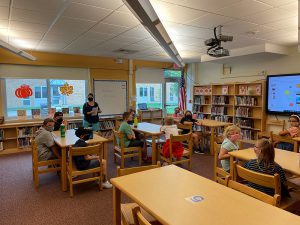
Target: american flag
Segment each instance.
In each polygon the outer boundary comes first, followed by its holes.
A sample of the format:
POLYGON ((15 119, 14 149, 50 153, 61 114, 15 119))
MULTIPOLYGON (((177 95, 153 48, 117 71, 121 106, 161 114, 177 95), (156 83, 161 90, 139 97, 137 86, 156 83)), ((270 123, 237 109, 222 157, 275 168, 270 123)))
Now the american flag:
POLYGON ((179 107, 181 111, 186 110, 186 93, 185 84, 184 73, 182 73, 180 80, 179 98, 179 107))

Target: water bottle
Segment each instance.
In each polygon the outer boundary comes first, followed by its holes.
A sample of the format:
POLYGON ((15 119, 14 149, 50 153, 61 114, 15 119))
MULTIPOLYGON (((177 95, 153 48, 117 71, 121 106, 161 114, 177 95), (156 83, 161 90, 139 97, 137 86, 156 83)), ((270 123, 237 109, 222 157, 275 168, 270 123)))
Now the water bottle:
POLYGON ((134 127, 137 127, 138 125, 138 118, 136 116, 134 119, 134 127))
POLYGON ((65 137, 65 125, 63 124, 61 124, 60 129, 60 133, 61 137, 65 137))

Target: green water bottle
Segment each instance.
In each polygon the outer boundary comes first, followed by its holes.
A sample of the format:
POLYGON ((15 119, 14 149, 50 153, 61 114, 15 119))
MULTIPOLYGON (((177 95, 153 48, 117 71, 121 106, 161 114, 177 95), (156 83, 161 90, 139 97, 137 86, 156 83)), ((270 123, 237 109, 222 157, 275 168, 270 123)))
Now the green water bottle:
POLYGON ((138 125, 138 118, 136 116, 134 119, 134 127, 137 127, 138 125))
POLYGON ((63 124, 61 124, 60 129, 60 133, 61 137, 65 137, 65 125, 63 124))

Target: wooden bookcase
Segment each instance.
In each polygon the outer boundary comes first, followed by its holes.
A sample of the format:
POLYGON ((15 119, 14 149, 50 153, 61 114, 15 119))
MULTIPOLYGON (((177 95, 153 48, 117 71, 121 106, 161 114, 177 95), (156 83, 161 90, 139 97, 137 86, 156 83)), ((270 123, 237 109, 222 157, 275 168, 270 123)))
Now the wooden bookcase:
MULTIPOLYGON (((5 155, 17 153, 27 152, 31 152, 31 140, 34 136, 36 132, 42 124, 42 120, 36 120, 34 121, 29 121, 9 123, 1 124, 0 127, 0 156, 5 155)), ((68 119, 68 129, 73 129, 79 126, 82 126, 82 118, 76 118, 74 119, 68 119)))
POLYGON ((104 116, 99 119, 100 126, 100 135, 105 138, 109 139, 111 142, 113 139, 113 129, 115 129, 117 123, 122 121, 122 117, 120 116, 104 116))
POLYGON ((207 118, 227 122, 231 122, 240 126, 244 139, 255 139, 257 132, 265 130, 265 81, 257 81, 259 82, 239 83, 218 84, 194 86, 193 94, 194 93, 193 111, 199 119, 207 118))
POLYGON ((148 110, 138 110, 138 115, 140 119, 140 122, 147 122, 156 124, 160 124, 161 125, 163 118, 163 113, 162 109, 152 109, 148 110))

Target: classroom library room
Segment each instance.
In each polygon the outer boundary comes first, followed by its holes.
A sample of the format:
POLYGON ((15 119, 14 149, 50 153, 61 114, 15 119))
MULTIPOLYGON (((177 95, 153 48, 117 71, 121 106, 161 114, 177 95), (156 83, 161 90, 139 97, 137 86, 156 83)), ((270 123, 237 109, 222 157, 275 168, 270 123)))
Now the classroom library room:
POLYGON ((0 0, 0 225, 151 225, 300 225, 300 35, 299 31, 300 11, 298 0, 0 0))

